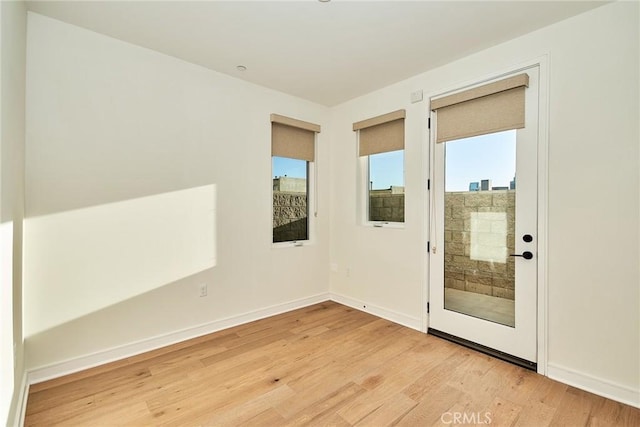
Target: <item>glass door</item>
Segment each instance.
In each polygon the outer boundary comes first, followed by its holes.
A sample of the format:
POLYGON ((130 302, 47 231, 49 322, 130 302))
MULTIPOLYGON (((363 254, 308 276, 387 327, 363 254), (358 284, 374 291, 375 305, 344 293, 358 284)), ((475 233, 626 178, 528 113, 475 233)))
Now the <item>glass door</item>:
MULTIPOLYGON (((441 332, 522 360, 532 365, 536 363, 537 287, 536 242, 537 222, 537 106, 538 68, 527 69, 528 86, 524 88, 524 123, 521 127, 442 141, 433 144, 432 162, 434 185, 432 197, 430 275, 429 291, 430 305, 429 327, 432 332, 441 332)), ((434 116, 437 131, 439 110, 434 116)))
POLYGON ((453 311, 511 327, 515 326, 515 257, 509 256, 515 253, 516 159, 516 130, 445 142, 443 147, 445 152, 444 239, 444 308, 453 311))

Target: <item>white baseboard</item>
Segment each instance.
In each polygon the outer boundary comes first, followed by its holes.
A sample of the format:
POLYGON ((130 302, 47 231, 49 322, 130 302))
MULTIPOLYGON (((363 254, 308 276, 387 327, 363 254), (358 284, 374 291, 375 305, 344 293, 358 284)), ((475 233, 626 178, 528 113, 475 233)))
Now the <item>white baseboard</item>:
MULTIPOLYGON (((423 326, 420 319, 367 303, 344 295, 333 293, 323 293, 309 297, 271 306, 178 331, 150 338, 50 365, 29 370, 23 376, 16 404, 15 425, 22 426, 24 422, 29 385, 66 375, 177 343, 232 327, 308 306, 330 300, 419 331, 423 326)), ((555 380, 616 401, 640 408, 640 391, 626 386, 615 383, 564 367, 547 363, 547 376, 555 380)))
POLYGON ((413 329, 420 331, 423 327, 421 319, 413 317, 387 309, 370 304, 341 294, 331 293, 330 298, 331 300, 358 310, 366 312, 382 318, 407 327, 413 329))
POLYGON ((131 343, 46 366, 30 369, 27 373, 27 384, 34 384, 84 370, 118 360, 133 356, 187 340, 243 324, 326 301, 330 300, 330 296, 327 292, 309 297, 275 305, 181 330, 131 343))
POLYGON ((34 384, 63 376, 129 357, 225 329, 329 300, 366 312, 413 329, 420 330, 422 326, 419 318, 415 318, 342 295, 337 294, 322 293, 313 296, 276 305, 177 331, 153 337, 63 361, 53 364, 30 369, 26 374, 25 385, 34 384))
POLYGON ((29 388, 29 384, 27 380, 27 373, 25 372, 22 377, 21 382, 19 386, 19 390, 16 401, 16 409, 13 426, 18 427, 23 426, 25 418, 26 410, 26 406, 29 388))
POLYGON ((640 390, 635 389, 606 380, 584 373, 573 370, 572 369, 548 363, 547 366, 547 377, 575 387, 616 401, 640 408, 640 390))

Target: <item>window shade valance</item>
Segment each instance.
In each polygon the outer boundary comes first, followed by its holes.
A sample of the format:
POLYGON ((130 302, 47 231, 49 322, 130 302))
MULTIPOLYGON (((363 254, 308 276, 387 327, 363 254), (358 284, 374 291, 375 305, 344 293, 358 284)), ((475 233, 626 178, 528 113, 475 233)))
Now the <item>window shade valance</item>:
POLYGON ((363 156, 404 149, 404 128, 405 110, 398 110, 393 112, 365 120, 353 124, 353 131, 359 131, 359 155, 363 156))
POLYGON ((321 129, 320 125, 315 124, 275 114, 271 114, 272 130, 272 156, 292 158, 312 162, 315 160, 315 133, 319 133, 321 129))
POLYGON ((441 142, 513 129, 519 129, 525 127, 525 89, 528 85, 529 76, 524 73, 515 76, 440 98, 431 100, 431 109, 437 112, 436 142, 441 142))

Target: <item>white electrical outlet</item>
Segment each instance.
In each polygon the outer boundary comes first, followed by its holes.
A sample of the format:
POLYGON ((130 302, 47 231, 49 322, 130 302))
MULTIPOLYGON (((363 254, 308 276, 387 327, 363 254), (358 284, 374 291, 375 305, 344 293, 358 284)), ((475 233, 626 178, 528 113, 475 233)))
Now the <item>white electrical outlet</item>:
POLYGON ((411 93, 411 101, 412 103, 421 102, 423 99, 423 92, 422 90, 418 90, 411 93))
POLYGON ((208 291, 208 287, 206 283, 203 283, 199 285, 199 295, 200 297, 204 297, 207 296, 208 291))
POLYGON ((338 264, 336 263, 331 263, 330 266, 331 272, 337 273, 338 271, 338 264))

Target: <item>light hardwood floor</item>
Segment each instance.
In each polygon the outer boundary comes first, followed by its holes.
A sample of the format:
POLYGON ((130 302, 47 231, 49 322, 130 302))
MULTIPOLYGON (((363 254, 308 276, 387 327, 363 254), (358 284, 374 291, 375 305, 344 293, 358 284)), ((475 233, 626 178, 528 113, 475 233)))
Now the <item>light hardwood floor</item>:
POLYGON ((32 386, 29 394, 25 426, 81 425, 264 426, 306 425, 327 426, 410 426, 459 425, 463 422, 499 426, 640 426, 640 410, 571 387, 510 364, 335 303, 327 302, 226 330, 103 366, 32 386))

